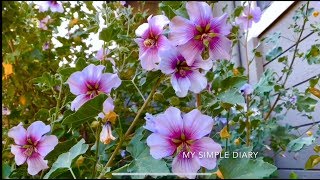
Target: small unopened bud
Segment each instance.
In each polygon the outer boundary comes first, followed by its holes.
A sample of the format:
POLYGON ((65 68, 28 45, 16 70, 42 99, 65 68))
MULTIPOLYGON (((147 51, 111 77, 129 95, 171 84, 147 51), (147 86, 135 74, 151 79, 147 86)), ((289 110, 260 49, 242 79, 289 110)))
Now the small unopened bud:
POLYGON ((104 143, 105 144, 109 144, 111 141, 117 139, 112 135, 111 124, 109 121, 107 122, 103 125, 102 130, 100 134, 100 141, 104 143))
POLYGON ((237 145, 237 146, 241 144, 241 142, 239 138, 238 138, 234 140, 234 144, 237 145))
POLYGON ((99 121, 93 121, 91 124, 92 129, 93 128, 97 128, 99 125, 99 121))

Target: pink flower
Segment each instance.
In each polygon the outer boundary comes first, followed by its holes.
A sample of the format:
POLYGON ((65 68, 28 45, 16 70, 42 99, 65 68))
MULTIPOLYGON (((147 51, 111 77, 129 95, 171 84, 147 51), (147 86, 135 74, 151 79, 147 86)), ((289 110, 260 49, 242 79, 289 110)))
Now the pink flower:
POLYGON ((212 66, 212 61, 208 60, 206 61, 202 60, 200 55, 197 56, 193 62, 189 65, 187 64, 187 60, 179 53, 174 46, 171 50, 167 51, 161 51, 160 54, 162 58, 160 65, 160 70, 165 74, 171 74, 171 83, 178 97, 185 97, 189 90, 195 93, 198 93, 207 87, 207 80, 204 74, 200 73, 198 69, 209 70, 212 66))
POLYGON ((106 93, 106 94, 110 93, 112 88, 114 89, 120 86, 121 81, 117 74, 107 73, 102 73, 105 67, 101 65, 96 66, 91 64, 84 68, 82 71, 78 71, 72 74, 67 81, 69 85, 71 93, 77 96, 71 103, 71 110, 78 110, 83 104, 96 96, 101 93, 106 93))
POLYGON ((100 134, 100 141, 104 143, 105 144, 109 144, 111 141, 117 139, 112 135, 111 124, 108 120, 104 125, 103 124, 102 130, 100 134))
POLYGON ((146 125, 143 127, 146 129, 153 132, 156 132, 154 120, 155 120, 155 118, 152 114, 146 113, 146 116, 144 118, 146 121, 146 125))
POLYGON ((53 135, 43 135, 50 131, 50 126, 45 124, 40 121, 36 121, 31 124, 27 129, 27 130, 23 127, 21 122, 18 126, 13 127, 9 130, 8 135, 9 137, 13 138, 16 145, 11 145, 11 151, 15 156, 15 161, 17 165, 21 165, 27 161, 28 167, 28 172, 30 175, 34 175, 38 174, 41 170, 49 168, 47 165, 48 161, 43 158, 50 152, 51 152, 58 143, 57 137, 53 135))
POLYGON ((163 31, 163 27, 169 23, 169 21, 167 17, 162 15, 159 15, 152 17, 152 14, 148 19, 148 23, 144 23, 137 28, 135 32, 136 34, 139 38, 136 38, 135 41, 138 44, 139 48, 139 58, 143 69, 150 70, 157 69, 158 63, 160 62, 160 58, 158 53, 160 49, 164 49, 169 48, 171 47, 170 43, 167 38, 163 35, 162 36, 163 31))
POLYGON ((190 18, 190 20, 184 18, 179 16, 174 17, 169 24, 170 31, 169 35, 169 39, 173 45, 178 46, 179 50, 184 57, 187 58, 187 64, 191 65, 195 60, 197 56, 201 55, 201 54, 207 45, 209 52, 210 58, 215 60, 220 59, 230 59, 231 41, 226 37, 230 32, 231 26, 226 23, 227 15, 225 14, 220 17, 216 18, 213 17, 211 7, 207 3, 203 2, 186 2, 186 8, 190 18))
POLYGON ((107 56, 110 52, 111 51, 107 48, 103 49, 102 47, 100 50, 98 50, 96 55, 95 58, 101 61, 105 60, 109 60, 114 66, 115 64, 115 62, 113 58, 107 58, 107 56))
POLYGON ((252 85, 245 83, 247 84, 245 84, 240 88, 240 92, 244 95, 247 95, 245 96, 252 94, 254 90, 252 86, 252 85))
POLYGON ((46 42, 42 47, 43 51, 48 50, 50 46, 50 42, 46 42))
POLYGON ((248 7, 250 6, 246 6, 241 16, 237 18, 236 19, 236 24, 240 25, 240 28, 243 29, 247 29, 251 27, 253 22, 257 23, 260 20, 261 16, 261 11, 259 7, 251 8, 248 7))
POLYGON ((219 153, 222 149, 220 145, 213 141, 210 137, 204 137, 211 132, 214 123, 212 118, 206 115, 203 115, 199 110, 195 109, 181 116, 180 110, 174 107, 169 107, 164 113, 156 116, 154 121, 155 123, 156 132, 153 132, 147 139, 147 144, 150 148, 150 153, 153 158, 160 159, 175 154, 172 164, 172 172, 181 177, 195 178, 195 174, 200 168, 202 166, 208 169, 214 169, 216 165, 216 157, 205 157, 201 158, 201 154, 206 153, 219 153), (190 152, 191 152, 189 156, 185 156, 190 152), (192 152, 195 156, 190 156, 192 152))
POLYGON ((35 1, 37 2, 33 2, 38 5, 39 5, 39 11, 42 12, 48 11, 49 9, 53 12, 57 12, 62 13, 64 12, 64 9, 61 2, 55 1, 35 1))
POLYGON ((44 29, 42 30, 47 30, 47 28, 48 30, 47 25, 50 20, 50 16, 46 16, 44 19, 40 20, 39 24, 39 28, 44 29))
POLYGON ((109 97, 104 101, 103 106, 103 112, 98 114, 98 116, 102 119, 104 119, 105 115, 113 111, 114 110, 114 106, 113 99, 110 97, 109 97))

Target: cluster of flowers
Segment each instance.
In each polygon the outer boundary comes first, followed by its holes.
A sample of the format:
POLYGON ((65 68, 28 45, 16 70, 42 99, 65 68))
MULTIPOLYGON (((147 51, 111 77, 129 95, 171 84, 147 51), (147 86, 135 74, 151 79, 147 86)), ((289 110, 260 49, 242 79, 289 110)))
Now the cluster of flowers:
MULTIPOLYGON (((212 68, 213 60, 222 59, 230 59, 231 42, 227 37, 230 33, 231 26, 227 24, 227 14, 217 17, 213 17, 211 8, 206 2, 187 2, 186 7, 190 20, 176 15, 171 21, 164 15, 149 16, 148 23, 141 24, 135 32, 138 37, 135 41, 139 47, 139 57, 142 68, 148 71, 160 70, 165 74, 171 76, 171 83, 178 97, 185 97, 189 90, 195 93, 201 92, 207 85, 207 80, 204 72, 212 68), (210 52, 208 60, 203 60, 202 54, 206 49, 210 52), (163 33, 163 28, 169 24, 169 34, 168 39, 163 33)), ((154 116, 147 114, 145 128, 152 132, 147 141, 152 157, 158 159, 175 154, 172 164, 172 171, 182 177, 194 178, 196 173, 202 166, 208 169, 213 169, 216 165, 216 158, 183 157, 183 153, 212 152, 221 152, 221 146, 208 137, 213 127, 213 119, 207 115, 203 115, 199 110, 195 109, 185 114, 181 114, 180 110, 174 107, 169 107, 164 113, 154 116)), ((16 144, 11 146, 11 151, 15 156, 16 165, 20 165, 27 161, 29 174, 34 175, 44 169, 48 168, 47 161, 43 159, 58 143, 57 137, 53 135, 44 135, 50 131, 50 126, 36 120, 26 131, 21 124, 9 130, 9 137, 13 138, 16 144)), ((101 65, 90 64, 81 71, 73 73, 67 80, 71 93, 77 96, 71 103, 71 110, 77 111, 84 103, 102 93, 110 94, 112 89, 120 87, 121 81, 117 74, 103 72, 105 67, 101 65)), ((113 99, 109 97, 103 104, 103 112, 98 115, 105 123, 100 134, 100 141, 106 144, 115 139, 111 132, 111 128, 114 107, 113 99)), ((260 9, 251 10, 247 7, 243 13, 236 21, 241 27, 248 28, 252 25, 252 21, 257 22, 260 18, 261 13, 260 9)), ((53 12, 64 12, 62 4, 55 1, 37 3, 41 12, 49 10, 53 12)), ((96 59, 101 60, 109 60, 115 65, 114 59, 105 57, 110 51, 102 48, 97 52, 96 59)), ((47 23, 51 20, 48 16, 40 21, 39 28, 47 31, 47 23)), ((247 85, 241 90, 246 95, 253 92, 251 85, 247 85)))

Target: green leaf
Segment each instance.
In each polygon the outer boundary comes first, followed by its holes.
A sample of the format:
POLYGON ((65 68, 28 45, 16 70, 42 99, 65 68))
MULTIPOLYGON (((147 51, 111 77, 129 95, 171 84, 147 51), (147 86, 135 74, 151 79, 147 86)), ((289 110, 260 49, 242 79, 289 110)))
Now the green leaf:
POLYGON ((53 160, 61 154, 66 152, 77 142, 76 139, 70 139, 72 140, 68 140, 63 142, 59 142, 57 146, 54 149, 54 150, 49 153, 46 157, 47 160, 53 160))
POLYGON ((233 88, 219 94, 217 97, 219 99, 223 102, 231 104, 239 104, 244 103, 244 98, 240 93, 238 89, 233 88))
POLYGON ((301 139, 301 137, 297 139, 290 141, 290 142, 287 147, 288 151, 291 152, 291 151, 296 152, 301 150, 304 146, 308 146, 312 144, 315 140, 315 137, 311 136, 309 137, 302 137, 301 139))
POLYGON ((239 17, 242 12, 244 8, 243 6, 237 6, 239 7, 235 8, 234 13, 234 17, 239 17))
POLYGON ((272 50, 267 53, 266 58, 267 61, 271 61, 272 60, 281 54, 283 51, 282 47, 276 46, 278 47, 273 48, 272 50))
POLYGON ((318 101, 310 97, 306 96, 299 95, 297 98, 297 110, 301 112, 303 111, 308 112, 313 112, 315 108, 318 101))
POLYGON ((266 93, 264 92, 269 92, 273 90, 273 86, 274 80, 273 75, 274 73, 269 69, 267 69, 262 76, 257 84, 256 84, 254 88, 255 90, 255 92, 257 92, 261 94, 266 93))
POLYGON ((289 176, 290 179, 299 179, 298 175, 293 171, 292 171, 289 176))
POLYGON ((11 167, 7 164, 9 163, 3 163, 2 166, 2 179, 8 179, 10 174, 11 174, 11 167))
POLYGON ((107 99, 107 95, 105 94, 101 94, 96 97, 90 100, 83 105, 74 113, 68 116, 63 120, 62 125, 71 125, 73 128, 85 123, 85 122, 94 120, 95 117, 101 112, 102 112, 103 102, 107 99))
POLYGON ((320 156, 318 155, 311 155, 307 161, 305 165, 305 169, 307 170, 309 169, 313 169, 316 165, 320 163, 320 156))
POLYGON ((40 77, 32 79, 33 83, 34 83, 42 89, 42 91, 49 90, 55 86, 59 84, 59 80, 55 78, 55 76, 47 72, 46 72, 40 77))
MULTIPOLYGON (((264 162, 262 158, 253 159, 245 158, 233 158, 233 156, 230 156, 230 158, 226 158, 222 159, 219 165, 219 169, 225 179, 262 179, 262 178, 270 176, 276 169, 277 171, 277 167, 273 165, 266 162, 264 162)), ((240 152, 245 153, 251 152, 252 148, 251 146, 250 148, 246 148, 242 150, 240 150, 240 152)))
POLYGON ((71 148, 68 152, 61 154, 58 158, 53 164, 50 170, 44 177, 44 179, 48 179, 49 177, 53 178, 62 173, 68 170, 71 166, 73 159, 74 159, 78 156, 85 153, 87 150, 89 146, 88 144, 84 144, 85 142, 84 138, 83 140, 82 138, 78 143, 71 148), (59 170, 58 172, 56 171, 59 170))
POLYGON ((310 49, 307 52, 305 56, 305 57, 307 60, 309 65, 314 64, 320 64, 320 44, 314 44, 316 45, 312 45, 310 49))
POLYGON ((104 41, 107 42, 112 41, 110 40, 115 40, 114 38, 118 36, 116 36, 119 32, 120 30, 117 26, 116 28, 116 24, 111 24, 106 28, 102 29, 102 30, 99 35, 99 39, 104 41))
MULTIPOLYGON (((135 136, 132 139, 127 147, 127 151, 131 154, 134 160, 131 162, 129 167, 127 167, 127 171, 133 173, 169 173, 169 170, 164 160, 157 160, 153 158, 150 154, 150 150, 146 143, 141 141, 143 137, 143 132, 144 128, 140 127, 136 132, 135 136)), ((134 178, 144 178, 144 176, 134 176, 134 178)), ((151 176, 155 178, 157 176, 151 176)))

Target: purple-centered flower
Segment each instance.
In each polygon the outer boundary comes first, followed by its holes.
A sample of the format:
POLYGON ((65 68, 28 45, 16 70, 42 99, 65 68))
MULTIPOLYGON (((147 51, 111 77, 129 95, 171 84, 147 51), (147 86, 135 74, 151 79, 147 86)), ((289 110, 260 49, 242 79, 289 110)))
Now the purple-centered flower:
POLYGON ((61 2, 55 1, 37 1, 33 3, 37 4, 39 7, 39 11, 42 12, 48 11, 49 9, 53 12, 57 12, 62 13, 64 12, 64 9, 61 2))
POLYGON ((209 52, 210 58, 215 60, 220 59, 230 59, 231 41, 226 37, 230 32, 231 26, 226 23, 227 18, 226 14, 216 18, 213 17, 211 7, 207 3, 203 2, 186 2, 186 8, 190 18, 190 20, 184 18, 179 16, 174 17, 169 24, 170 31, 169 35, 169 39, 173 45, 178 46, 179 50, 184 57, 187 58, 187 64, 191 65, 195 60, 197 56, 201 55, 201 54, 207 45, 209 52))
POLYGON ((115 62, 113 58, 107 57, 107 56, 110 52, 111 51, 107 48, 103 49, 102 47, 100 50, 98 50, 95 56, 95 58, 101 61, 105 60, 109 60, 114 66, 115 64, 115 62))
POLYGON ((50 16, 46 16, 44 19, 40 20, 39 24, 39 28, 45 30, 47 30, 47 28, 48 30, 47 25, 50 20, 50 16))
POLYGON ((241 16, 237 17, 235 21, 237 22, 235 23, 239 25, 241 29, 246 29, 251 28, 253 22, 257 23, 260 20, 261 16, 261 11, 259 7, 250 8, 249 6, 246 6, 241 16))
POLYGON ((115 106, 114 107, 113 99, 110 97, 109 97, 104 101, 103 106, 103 112, 98 114, 98 116, 102 119, 106 118, 105 117, 105 115, 106 115, 113 111, 115 106))
POLYGON ((81 71, 78 71, 72 74, 67 81, 69 85, 71 93, 77 96, 71 103, 71 110, 78 110, 83 104, 96 96, 101 93, 105 93, 107 94, 111 92, 111 89, 114 89, 120 86, 121 81, 117 74, 107 73, 102 73, 105 67, 101 65, 96 66, 91 64, 85 68, 81 71))
POLYGON ((174 46, 171 50, 161 51, 160 55, 162 59, 160 63, 160 70, 165 74, 171 74, 171 83, 175 91, 177 96, 181 97, 185 97, 189 90, 195 93, 198 93, 207 87, 207 80, 204 74, 199 72, 199 69, 208 70, 212 67, 212 61, 208 60, 204 61, 200 55, 196 57, 194 61, 188 66, 187 61, 174 46))
POLYGON ((169 23, 169 21, 167 17, 163 15, 152 16, 151 14, 148 19, 148 23, 144 23, 137 28, 135 32, 136 34, 139 38, 134 39, 137 44, 138 44, 139 48, 139 57, 141 64, 142 68, 149 71, 150 70, 158 69, 158 64, 161 60, 159 56, 158 51, 164 49, 171 48, 171 45, 167 38, 162 34, 163 32, 163 27, 169 23))
POLYGON ((50 46, 50 42, 46 42, 42 47, 43 51, 48 50, 50 46))
POLYGON ((244 96, 248 95, 252 94, 254 90, 252 86, 252 85, 245 83, 247 84, 245 84, 240 88, 240 92, 244 95, 246 95, 244 96))
POLYGON ((100 141, 104 143, 105 144, 109 144, 111 141, 117 139, 112 135, 111 122, 108 121, 103 125, 102 130, 100 134, 100 141))
POLYGON ((49 168, 47 165, 48 161, 43 158, 50 152, 51 152, 58 143, 57 137, 53 135, 44 135, 50 131, 50 126, 45 124, 41 121, 36 121, 31 124, 26 130, 22 125, 22 123, 10 129, 8 133, 9 137, 13 138, 16 145, 11 145, 11 151, 15 156, 15 161, 17 165, 21 165, 27 161, 28 167, 28 172, 30 175, 34 175, 38 174, 41 170, 49 168))
POLYGON ((150 153, 153 158, 160 159, 175 154, 172 164, 172 172, 181 177, 195 178, 195 174, 200 168, 202 166, 208 169, 214 169, 216 165, 216 156, 206 157, 199 157, 204 153, 208 153, 213 154, 221 152, 222 149, 220 145, 210 138, 205 136, 211 132, 214 122, 212 118, 206 115, 203 115, 199 110, 195 109, 183 115, 182 116, 180 110, 174 107, 169 107, 164 113, 156 116, 154 121, 155 123, 156 132, 153 132, 147 139, 147 144, 150 148, 150 153), (194 154, 192 157, 191 153, 194 154))

